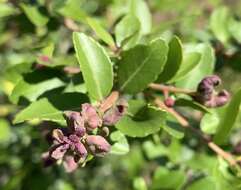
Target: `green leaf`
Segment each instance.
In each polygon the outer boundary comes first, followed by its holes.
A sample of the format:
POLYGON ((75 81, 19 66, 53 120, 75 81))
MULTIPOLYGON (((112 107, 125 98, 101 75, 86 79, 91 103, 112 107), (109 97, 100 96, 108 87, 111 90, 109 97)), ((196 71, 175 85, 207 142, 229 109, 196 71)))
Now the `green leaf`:
POLYGON ((10 5, 12 4, 4 3, 0 3, 0 18, 6 17, 14 14, 17 12, 15 8, 12 6, 10 5))
POLYGON ((167 59, 167 55, 168 47, 164 40, 158 39, 147 45, 139 45, 127 51, 123 52, 121 60, 119 61, 118 74, 118 80, 119 86, 121 91, 123 91, 127 93, 134 94, 139 92, 146 88, 148 84, 156 80, 161 71, 162 71, 167 59))
POLYGON ((20 5, 26 15, 31 22, 36 26, 43 26, 47 24, 49 20, 47 16, 46 16, 41 13, 40 12, 36 6, 29 5, 21 3, 23 4, 20 5))
POLYGON ((10 140, 11 132, 10 126, 9 125, 7 121, 3 119, 0 119, 0 144, 5 143, 10 140))
POLYGON ((145 1, 143 0, 131 0, 130 3, 130 13, 134 15, 139 19, 141 26, 141 34, 146 34, 150 33, 152 26, 152 19, 150 11, 145 1))
POLYGON ((53 42, 50 42, 48 45, 41 50, 41 54, 49 57, 52 58, 55 46, 53 42))
POLYGON ((183 127, 181 127, 179 123, 172 115, 168 114, 167 118, 166 123, 167 124, 163 125, 163 130, 164 130, 170 135, 178 139, 180 139, 184 137, 184 131, 183 127))
POLYGON ((112 63, 104 49, 95 41, 89 37, 82 33, 78 33, 74 32, 73 35, 73 40, 76 53, 86 85, 88 92, 93 99, 97 100, 101 100, 110 93, 111 90, 113 85, 113 74, 112 63))
POLYGON ((176 83, 176 86, 183 88, 196 90, 198 84, 205 76, 210 75, 212 74, 214 70, 215 60, 214 50, 212 48, 209 44, 192 44, 194 45, 189 45, 187 48, 189 52, 197 52, 201 53, 201 59, 197 66, 188 74, 182 79, 176 83))
POLYGON ((81 9, 81 1, 77 0, 67 0, 63 7, 60 8, 56 11, 58 12, 64 16, 68 18, 70 18, 76 21, 86 23, 87 14, 81 9))
POLYGON ((63 116, 63 111, 70 110, 78 110, 80 109, 78 105, 80 105, 85 102, 88 102, 88 98, 84 95, 80 93, 63 93, 65 94, 55 95, 51 96, 47 98, 43 98, 34 102, 17 114, 14 120, 14 124, 19 123, 26 121, 37 120, 43 120, 57 122, 63 125, 66 125, 65 120, 63 116))
POLYGON ((189 99, 180 98, 175 101, 175 106, 185 107, 189 107, 202 112, 206 113, 210 113, 209 109, 202 105, 197 102, 190 99, 189 99))
POLYGON ((215 109, 214 111, 213 109, 211 113, 206 113, 203 117, 201 121, 200 126, 202 131, 208 134, 215 134, 217 130, 217 128, 220 122, 221 117, 217 110, 215 109))
POLYGON ((199 180, 192 182, 191 185, 190 184, 187 188, 187 190, 198 190, 202 189, 209 190, 216 190, 216 187, 214 179, 211 177, 205 177, 203 178, 202 178, 199 180))
POLYGON ((228 8, 226 7, 221 7, 219 8, 214 10, 214 11, 211 16, 210 23, 210 27, 216 38, 220 41, 225 44, 229 41, 230 37, 230 34, 228 30, 228 25, 230 17, 230 12, 228 8))
POLYGON ((112 146, 111 149, 111 154, 122 155, 127 154, 129 151, 129 145, 127 140, 124 134, 119 131, 116 131, 112 133, 111 132, 110 139, 115 142, 112 146))
POLYGON ((234 95, 226 108, 225 113, 220 122, 220 123, 217 128, 217 132, 214 137, 214 141, 218 144, 223 144, 226 142, 230 132, 233 127, 235 122, 238 115, 241 102, 241 89, 239 89, 234 95))
POLYGON ((36 120, 36 119, 41 120, 59 122, 57 123, 65 124, 65 119, 64 119, 62 111, 61 111, 57 109, 49 102, 47 98, 44 98, 30 104, 27 108, 26 108, 16 115, 16 116, 13 122, 15 124, 20 123, 25 121, 36 120))
POLYGON ((147 190, 147 188, 148 190, 147 185, 145 181, 142 177, 136 177, 133 182, 134 190, 147 190))
POLYGON ((91 28, 95 31, 96 35, 106 43, 112 47, 116 46, 115 45, 114 41, 112 37, 98 22, 94 19, 89 17, 88 19, 87 17, 87 22, 91 28))
POLYGON ((136 37, 136 35, 139 35, 140 25, 140 23, 138 19, 133 15, 126 15, 126 16, 122 18, 120 22, 116 25, 115 29, 115 33, 116 41, 118 47, 129 44, 129 46, 135 45, 136 41, 138 40, 136 37))
POLYGON ((183 78, 190 72, 194 69, 196 68, 199 63, 201 56, 199 53, 195 52, 190 52, 192 53, 188 53, 184 54, 183 59, 183 61, 179 69, 176 73, 174 77, 172 77, 172 79, 167 82, 171 83, 176 82, 181 80, 183 78))
POLYGON ((128 114, 122 117, 122 119, 116 124, 116 128, 118 129, 124 134, 131 137, 144 137, 154 133, 158 132, 164 124, 166 114, 167 113, 163 111, 154 107, 146 105, 146 103, 142 101, 133 100, 129 102, 128 114))
POLYGON ((152 188, 155 189, 179 189, 184 183, 186 179, 185 173, 183 171, 179 170, 168 170, 167 168, 163 167, 158 167, 155 172, 154 175, 152 184, 152 188))
POLYGON ((35 101, 40 95, 49 90, 50 90, 63 86, 64 84, 60 79, 56 78, 52 78, 52 79, 45 80, 37 83, 30 83, 28 82, 23 79, 18 82, 14 88, 10 97, 10 99, 13 103, 17 104, 21 96, 25 97, 26 98, 30 101, 35 101))
POLYGON ((219 190, 225 190, 229 189, 236 190, 240 190, 241 184, 241 182, 240 177, 235 176, 230 166, 226 161, 221 158, 220 157, 214 166, 213 164, 213 171, 212 176, 214 179, 216 185, 216 189, 219 190))
POLYGON ((176 36, 174 36, 171 40, 168 45, 169 47, 167 63, 165 65, 164 69, 160 75, 158 79, 158 82, 166 82, 171 79, 171 78, 175 76, 175 75, 178 71, 182 63, 183 55, 182 49, 182 45, 180 39, 176 36))
POLYGON ((234 39, 238 41, 240 44, 241 42, 241 22, 236 20, 233 18, 229 20, 228 27, 229 31, 234 39))

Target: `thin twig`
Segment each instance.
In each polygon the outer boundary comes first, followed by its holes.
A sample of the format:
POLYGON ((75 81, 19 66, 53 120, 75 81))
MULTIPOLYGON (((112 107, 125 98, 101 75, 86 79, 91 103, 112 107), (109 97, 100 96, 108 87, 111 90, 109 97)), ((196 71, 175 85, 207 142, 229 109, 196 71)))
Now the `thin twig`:
POLYGON ((101 104, 99 109, 101 113, 103 113, 109 109, 115 104, 119 97, 119 92, 117 91, 113 91, 101 104))
POLYGON ((80 29, 78 25, 71 19, 68 18, 64 18, 64 24, 69 30, 74 31, 78 31, 76 32, 80 31, 80 29))
POLYGON ((189 122, 182 116, 172 108, 167 107, 159 98, 156 98, 155 100, 155 104, 162 109, 166 110, 168 112, 174 116, 177 119, 181 126, 185 127, 190 129, 196 134, 206 143, 207 143, 208 147, 213 150, 213 151, 224 159, 232 166, 237 165, 237 161, 234 158, 230 153, 226 152, 220 147, 216 144, 210 140, 210 138, 206 136, 199 130, 190 126, 189 122))
POLYGON ((195 95, 196 92, 192 90, 187 89, 177 88, 173 86, 168 86, 160 84, 151 83, 149 86, 150 89, 151 87, 151 89, 160 91, 164 92, 169 91, 167 92, 180 93, 186 94, 191 96, 195 95))

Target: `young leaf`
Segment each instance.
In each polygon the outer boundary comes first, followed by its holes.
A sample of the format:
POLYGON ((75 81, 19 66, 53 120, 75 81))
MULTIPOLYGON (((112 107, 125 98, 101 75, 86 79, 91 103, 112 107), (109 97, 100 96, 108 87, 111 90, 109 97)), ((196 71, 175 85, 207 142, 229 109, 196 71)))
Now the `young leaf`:
POLYGON ((150 11, 145 1, 143 0, 131 0, 130 3, 130 13, 136 16, 140 22, 141 26, 141 34, 145 34, 143 35, 150 33, 152 25, 152 19, 150 11))
POLYGON ((217 132, 214 137, 214 141, 218 144, 223 144, 225 143, 230 132, 234 125, 236 119, 238 115, 241 102, 241 89, 239 89, 232 98, 230 102, 226 108, 225 113, 220 122, 220 123, 217 128, 217 132))
POLYGON ((57 122, 64 125, 65 124, 65 120, 63 116, 63 111, 70 110, 78 110, 79 108, 80 107, 76 105, 80 105, 85 102, 88 102, 88 98, 83 94, 79 93, 63 93, 65 94, 61 94, 53 95, 47 98, 43 98, 35 102, 34 102, 17 114, 14 120, 14 123, 20 123, 24 121, 27 121, 35 119, 51 121, 57 122))
POLYGON ((198 84, 205 76, 210 75, 213 73, 215 62, 215 58, 214 51, 210 45, 208 44, 201 44, 197 45, 193 44, 195 45, 189 45, 187 48, 189 52, 198 52, 201 54, 201 58, 197 66, 189 73, 186 76, 176 83, 177 86, 179 87, 196 90, 198 84))
POLYGON ((176 36, 174 36, 171 40, 168 45, 169 47, 167 62, 165 65, 164 69, 160 75, 158 79, 158 82, 162 82, 162 83, 167 81, 171 79, 171 78, 175 76, 175 75, 178 71, 181 65, 183 57, 182 46, 180 39, 176 36))
POLYGON ((3 119, 0 119, 0 146, 3 142, 4 143, 10 140, 11 134, 11 129, 7 121, 3 119))
POLYGON ((241 42, 241 22, 236 20, 233 18, 229 20, 228 27, 229 31, 234 39, 238 41, 240 44, 241 42))
POLYGON ((34 25, 39 26, 43 26, 47 24, 49 20, 48 17, 39 12, 38 8, 35 6, 24 4, 22 2, 21 7, 28 18, 34 25))
POLYGON ((114 41, 112 37, 98 22, 94 19, 89 17, 88 19, 87 17, 87 22, 91 28, 95 31, 96 35, 106 43, 112 47, 116 46, 115 45, 114 41))
POLYGON ((195 52, 191 52, 191 53, 184 54, 183 61, 179 69, 176 73, 174 77, 172 77, 172 79, 167 82, 171 83, 176 82, 182 79, 183 78, 197 66, 200 60, 201 56, 199 53, 195 52))
POLYGON ((205 177, 203 178, 202 178, 198 180, 193 182, 189 185, 188 184, 187 190, 199 190, 205 188, 205 190, 214 190, 216 189, 215 180, 214 178, 210 177, 205 177))
POLYGON ((167 168, 159 166, 161 167, 157 168, 154 174, 152 186, 152 189, 178 189, 184 184, 186 177, 185 173, 181 170, 168 170, 167 168))
POLYGON ((197 102, 194 101, 189 99, 180 98, 175 101, 175 106, 186 107, 190 107, 196 110, 206 113, 210 113, 209 109, 202 105, 197 102))
POLYGON ((181 127, 177 120, 171 115, 169 114, 168 113, 166 123, 167 124, 163 125, 163 130, 164 130, 170 135, 178 139, 180 139, 184 137, 184 131, 183 127, 181 127))
POLYGON ((9 3, 0 3, 0 18, 6 17, 14 14, 17 12, 15 8, 9 3))
POLYGON ((145 178, 139 177, 138 177, 134 179, 133 184, 134 190, 147 190, 147 185, 144 179, 145 178))
POLYGON ((18 82, 14 88, 10 97, 10 99, 13 103, 17 104, 21 96, 25 97, 26 98, 31 102, 36 100, 40 95, 49 90, 51 90, 59 87, 64 86, 64 84, 60 79, 56 78, 51 78, 53 79, 50 79, 36 83, 29 83, 23 79, 18 82))
POLYGON ((80 22, 82 22, 86 23, 87 14, 81 9, 81 4, 79 0, 69 0, 65 2, 64 6, 58 9, 57 12, 58 12, 68 18, 70 18, 74 20, 80 22))
POLYGON ((149 83, 155 81, 158 76, 163 69, 166 62, 167 58, 168 47, 164 40, 158 39, 147 45, 139 45, 129 50, 124 52, 121 56, 123 56, 119 62, 118 75, 118 80, 119 86, 121 91, 123 91, 127 93, 134 94, 139 92, 147 87, 149 83))
POLYGON ((30 104, 27 108, 26 108, 16 115, 16 116, 13 122, 15 124, 20 123, 25 121, 29 121, 34 119, 50 121, 59 122, 57 123, 65 124, 65 119, 64 119, 62 111, 61 111, 57 109, 49 102, 47 98, 44 98, 30 104))
POLYGON ((226 7, 221 7, 217 9, 212 13, 210 23, 210 27, 216 38, 222 42, 222 43, 226 44, 230 38, 230 34, 228 30, 228 25, 230 17, 230 13, 228 8, 226 7))
POLYGON ((89 37, 88 38, 85 34, 81 33, 74 32, 73 35, 73 40, 76 53, 84 79, 88 92, 93 99, 97 100, 101 100, 110 93, 111 90, 113 85, 113 73, 112 64, 107 54, 103 48, 95 41, 89 37))
POLYGON ((130 41, 129 40, 134 38, 137 33, 138 35, 140 28, 140 23, 138 19, 133 15, 125 15, 127 16, 123 17, 121 21, 117 24, 115 28, 115 32, 116 42, 118 47, 121 47, 126 40, 130 41))
POLYGON ((116 131, 112 133, 111 132, 110 139, 115 142, 112 146, 111 149, 111 154, 122 155, 123 155, 129 152, 129 145, 127 140, 124 134, 119 131, 116 131))
POLYGON ((129 102, 128 115, 126 115, 116 124, 116 128, 118 129, 124 134, 128 136, 135 137, 144 137, 157 132, 158 131, 159 131, 164 124, 166 114, 167 113, 159 109, 149 106, 146 105, 145 102, 134 100, 133 100, 129 102))

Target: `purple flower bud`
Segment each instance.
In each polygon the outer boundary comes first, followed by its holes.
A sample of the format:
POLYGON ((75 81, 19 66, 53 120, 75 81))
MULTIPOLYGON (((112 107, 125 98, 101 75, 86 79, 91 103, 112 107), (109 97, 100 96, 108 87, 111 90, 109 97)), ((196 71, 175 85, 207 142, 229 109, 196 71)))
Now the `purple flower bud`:
POLYGON ((78 136, 74 135, 70 135, 69 138, 70 142, 71 140, 70 145, 71 147, 73 151, 74 151, 83 159, 85 159, 87 156, 87 151, 84 145, 80 142, 80 138, 78 136))
POLYGON ((215 96, 214 95, 212 99, 204 103, 206 104, 203 104, 207 107, 220 107, 226 104, 230 99, 230 94, 225 90, 223 90, 219 92, 218 95, 215 96))
POLYGON ((164 102, 167 107, 173 107, 175 103, 175 100, 173 98, 169 97, 165 99, 164 102))
POLYGON ((84 120, 81 116, 79 112, 67 111, 64 113, 68 127, 77 135, 81 137, 86 133, 86 130, 84 126, 84 120))
POLYGON ((85 127, 79 127, 75 129, 75 134, 80 137, 82 137, 86 134, 86 130, 85 127))
POLYGON ((221 85, 221 80, 218 76, 214 75, 206 77, 199 83, 197 90, 197 94, 194 96, 193 97, 196 101, 206 106, 207 107, 219 107, 224 105, 229 101, 230 97, 229 93, 225 90, 220 91, 217 95, 215 92, 214 87, 219 85, 220 83, 221 85))
POLYGON ((102 121, 97 112, 95 108, 91 104, 85 103, 86 104, 82 104, 82 112, 81 110, 82 118, 83 116, 85 123, 86 121, 87 127, 86 125, 87 130, 91 131, 96 128, 101 126, 102 125, 102 121))
POLYGON ((203 79, 199 84, 197 90, 198 95, 197 95, 196 99, 200 102, 203 102, 208 101, 212 99, 212 96, 214 92, 214 87, 219 85, 220 83, 221 85, 221 80, 218 76, 214 75, 210 76, 208 76, 203 79))
POLYGON ((66 156, 65 157, 63 161, 63 165, 65 169, 66 172, 69 173, 73 172, 74 171, 78 168, 78 163, 75 162, 75 160, 73 156, 68 155, 66 156))
POLYGON ((103 121, 104 125, 111 126, 116 124, 121 118, 125 113, 128 107, 128 106, 127 102, 123 99, 121 100, 117 103, 117 105, 105 112, 105 113, 103 117, 103 121))
POLYGON ((230 97, 230 95, 228 91, 224 90, 222 90, 222 92, 221 90, 215 98, 216 100, 216 107, 219 107, 225 105, 228 101, 229 103, 230 97))
POLYGON ((111 147, 111 146, 106 140, 106 139, 101 136, 95 135, 91 135, 87 137, 86 142, 91 153, 95 156, 103 157, 104 156, 110 151, 111 147))
POLYGON ((50 152, 50 156, 55 159, 57 160, 62 159, 64 155, 67 151, 69 148, 69 144, 62 144, 64 145, 60 145, 53 147, 51 151, 50 152))

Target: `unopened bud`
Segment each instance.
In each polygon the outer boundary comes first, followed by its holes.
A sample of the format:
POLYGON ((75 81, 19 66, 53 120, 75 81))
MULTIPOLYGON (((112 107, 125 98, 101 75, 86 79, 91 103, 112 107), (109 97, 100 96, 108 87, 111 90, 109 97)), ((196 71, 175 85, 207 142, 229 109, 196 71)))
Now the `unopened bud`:
POLYGON ((74 157, 70 155, 69 155, 65 156, 65 157, 63 161, 63 165, 65 169, 65 170, 67 173, 71 173, 72 172, 78 168, 78 163, 76 163, 74 157))
POLYGON ((81 114, 85 122, 86 124, 87 122, 87 127, 86 125, 87 130, 91 131, 98 127, 100 127, 102 125, 102 121, 97 112, 95 108, 91 104, 85 103, 86 104, 82 104, 82 109, 81 114))
POLYGON ((53 147, 51 151, 50 152, 50 156, 55 159, 57 160, 62 159, 64 155, 67 151, 69 147, 69 146, 68 144, 65 144, 61 145, 53 147))
POLYGON ((197 90, 197 92, 195 96, 193 96, 194 100, 206 106, 207 107, 219 107, 224 105, 229 101, 230 97, 229 93, 225 90, 220 91, 217 95, 215 92, 214 87, 219 85, 220 83, 221 85, 221 80, 218 76, 214 75, 206 77, 199 83, 197 90))
POLYGON ((221 80, 218 76, 214 75, 210 76, 208 76, 203 79, 198 85, 197 91, 197 95, 196 99, 200 101, 201 102, 203 102, 208 101, 212 99, 212 96, 214 92, 214 87, 219 85, 220 83, 221 85, 221 80))
POLYGON ((119 101, 114 107, 110 109, 106 112, 105 113, 103 117, 103 121, 104 125, 106 125, 111 126, 116 124, 121 118, 125 113, 127 111, 128 105, 127 101, 123 99, 119 101))
POLYGON ((77 132, 79 136, 83 136, 85 132, 84 124, 84 120, 81 116, 79 112, 70 111, 66 111, 65 113, 64 111, 64 116, 65 116, 68 127, 74 132, 77 132))
POLYGON ((173 98, 169 97, 165 99, 164 102, 167 107, 173 107, 175 103, 175 100, 173 98))
POLYGON ((92 135, 88 136, 86 140, 86 144, 87 144, 91 153, 95 156, 103 157, 104 156, 110 151, 111 147, 111 146, 106 140, 106 139, 101 136, 97 135, 92 135))
POLYGON ((68 138, 70 142, 69 143, 71 147, 71 149, 77 153, 82 159, 85 159, 87 157, 87 153, 88 154, 86 149, 84 145, 80 142, 80 138, 76 135, 70 135, 68 138))
POLYGON ((203 104, 207 107, 211 107, 209 108, 216 107, 220 107, 226 104, 230 99, 230 95, 226 90, 222 90, 222 91, 218 93, 219 94, 215 96, 214 95, 212 99, 204 103, 206 104, 203 104))

